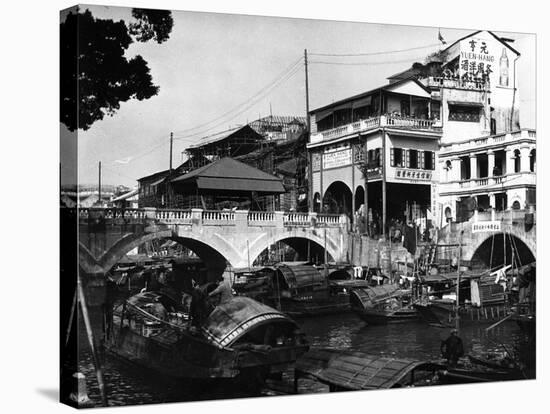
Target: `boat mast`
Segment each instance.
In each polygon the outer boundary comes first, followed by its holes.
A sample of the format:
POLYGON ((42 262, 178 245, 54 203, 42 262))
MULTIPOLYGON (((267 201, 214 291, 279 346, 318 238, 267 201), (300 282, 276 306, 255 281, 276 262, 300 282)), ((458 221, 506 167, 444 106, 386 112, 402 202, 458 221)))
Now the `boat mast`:
POLYGON ((457 332, 459 328, 459 314, 460 292, 461 266, 461 259, 462 239, 464 230, 462 228, 459 237, 458 255, 457 262, 457 269, 456 292, 455 325, 457 332))

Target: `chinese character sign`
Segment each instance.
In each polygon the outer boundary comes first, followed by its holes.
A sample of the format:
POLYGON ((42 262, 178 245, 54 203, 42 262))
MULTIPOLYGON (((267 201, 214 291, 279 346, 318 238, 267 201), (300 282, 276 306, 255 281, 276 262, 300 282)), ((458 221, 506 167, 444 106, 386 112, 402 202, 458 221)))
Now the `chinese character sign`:
POLYGON ((500 232, 501 230, 501 222, 499 221, 489 221, 485 222, 478 222, 473 224, 472 227, 472 233, 493 232, 500 232))
POLYGON ((460 76, 467 74, 474 77, 491 77, 491 73, 495 72, 495 56, 491 50, 489 43, 487 40, 475 38, 470 38, 461 42, 460 49, 460 61, 459 59, 460 76))

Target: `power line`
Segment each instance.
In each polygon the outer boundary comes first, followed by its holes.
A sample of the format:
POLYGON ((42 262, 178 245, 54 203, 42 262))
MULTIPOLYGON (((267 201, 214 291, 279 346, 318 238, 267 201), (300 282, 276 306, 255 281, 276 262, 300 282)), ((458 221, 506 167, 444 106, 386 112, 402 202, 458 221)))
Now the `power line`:
POLYGON ((440 45, 440 43, 436 43, 427 45, 398 50, 388 51, 369 52, 361 53, 336 54, 334 53, 308 53, 309 55, 316 56, 344 57, 363 56, 371 56, 389 54, 399 53, 416 50, 431 48, 440 45))
POLYGON ((182 137, 174 138, 176 139, 180 139, 196 137, 201 135, 218 127, 235 118, 241 114, 245 112, 251 108, 263 99, 274 89, 281 84, 285 82, 291 78, 296 74, 301 71, 301 65, 296 66, 289 72, 268 87, 265 92, 258 96, 254 99, 249 100, 246 105, 242 107, 242 108, 238 113, 234 114, 231 118, 222 120, 208 128, 182 137))
MULTIPOLYGON (((415 58, 408 58, 408 59, 389 61, 365 62, 336 62, 324 61, 312 60, 308 62, 311 64, 318 64, 333 65, 365 66, 376 65, 389 64, 404 63, 409 62, 416 60, 415 58)), ((420 57, 416 59, 422 59, 420 57)))
MULTIPOLYGON (((301 65, 302 61, 302 56, 299 59, 295 61, 288 67, 283 71, 276 76, 274 80, 269 83, 245 101, 230 110, 219 116, 209 121, 197 126, 183 130, 175 131, 175 133, 185 133, 198 130, 202 128, 218 121, 226 118, 231 115, 235 112, 239 112, 242 107, 246 105, 252 100, 256 99, 260 95, 265 94, 266 90, 270 89, 282 79, 295 69, 299 65, 301 65)), ((227 119, 223 122, 227 122, 227 119)), ((230 120, 234 118, 228 119, 230 120)))

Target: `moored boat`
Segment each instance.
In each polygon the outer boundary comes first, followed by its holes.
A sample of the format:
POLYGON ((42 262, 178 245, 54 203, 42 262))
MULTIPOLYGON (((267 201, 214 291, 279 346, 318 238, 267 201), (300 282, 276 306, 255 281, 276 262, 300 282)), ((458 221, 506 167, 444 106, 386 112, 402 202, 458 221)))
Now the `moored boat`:
POLYGON ((108 352, 140 366, 173 378, 194 380, 235 379, 262 379, 271 373, 283 371, 308 349, 308 345, 294 321, 279 311, 246 297, 237 297, 217 306, 199 326, 193 326, 186 314, 178 310, 178 304, 166 295, 156 292, 145 292, 132 297, 116 309, 105 343, 108 352))
POLYGON ((444 365, 429 361, 373 355, 355 351, 347 351, 321 348, 310 350, 300 358, 295 367, 295 392, 297 392, 299 378, 310 378, 329 386, 329 391, 346 391, 384 389, 436 385, 440 383, 440 372, 445 369, 444 365))
POLYGON ((353 289, 350 295, 350 301, 352 310, 365 321, 372 324, 400 323, 418 319, 418 313, 411 304, 411 292, 407 290, 402 290, 398 285, 392 284, 388 284, 379 286, 353 289))
POLYGON ((350 273, 343 267, 328 267, 321 270, 312 265, 305 263, 294 264, 286 262, 246 272, 246 280, 242 282, 235 282, 233 286, 238 295, 248 296, 267 304, 293 317, 314 316, 335 313, 350 311, 350 304, 349 295, 352 288, 368 286, 368 281, 360 279, 353 279, 350 273))

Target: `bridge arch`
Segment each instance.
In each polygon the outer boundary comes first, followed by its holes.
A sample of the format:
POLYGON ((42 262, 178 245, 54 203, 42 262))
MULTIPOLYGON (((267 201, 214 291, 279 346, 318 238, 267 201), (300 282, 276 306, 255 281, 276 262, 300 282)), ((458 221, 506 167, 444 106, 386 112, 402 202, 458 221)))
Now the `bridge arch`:
MULTIPOLYGON (((267 248, 274 245, 279 242, 283 242, 293 248, 299 255, 301 260, 307 260, 307 244, 310 243, 310 249, 311 258, 314 259, 317 257, 322 261, 324 259, 325 241, 324 235, 317 232, 298 232, 294 233, 272 236, 266 236, 259 239, 252 244, 249 251, 251 265, 267 248)), ((334 240, 327 235, 326 244, 327 257, 329 261, 342 261, 341 254, 339 247, 339 240, 334 240)))
POLYGON ((511 264, 514 257, 518 264, 523 265, 533 262, 536 257, 531 245, 519 235, 510 233, 496 233, 482 239, 473 252, 470 261, 472 265, 483 266, 490 268, 497 266, 504 263, 511 264))
POLYGON ((231 246, 223 246, 223 243, 218 243, 214 240, 205 240, 199 235, 192 233, 184 235, 180 235, 176 232, 171 230, 161 230, 156 232, 137 234, 127 234, 114 243, 99 259, 95 259, 85 246, 80 245, 80 265, 82 270, 87 273, 106 273, 131 250, 149 241, 164 239, 169 239, 175 241, 191 250, 195 253, 203 260, 206 267, 209 280, 214 280, 221 276, 228 264, 231 264, 232 250, 231 246))

